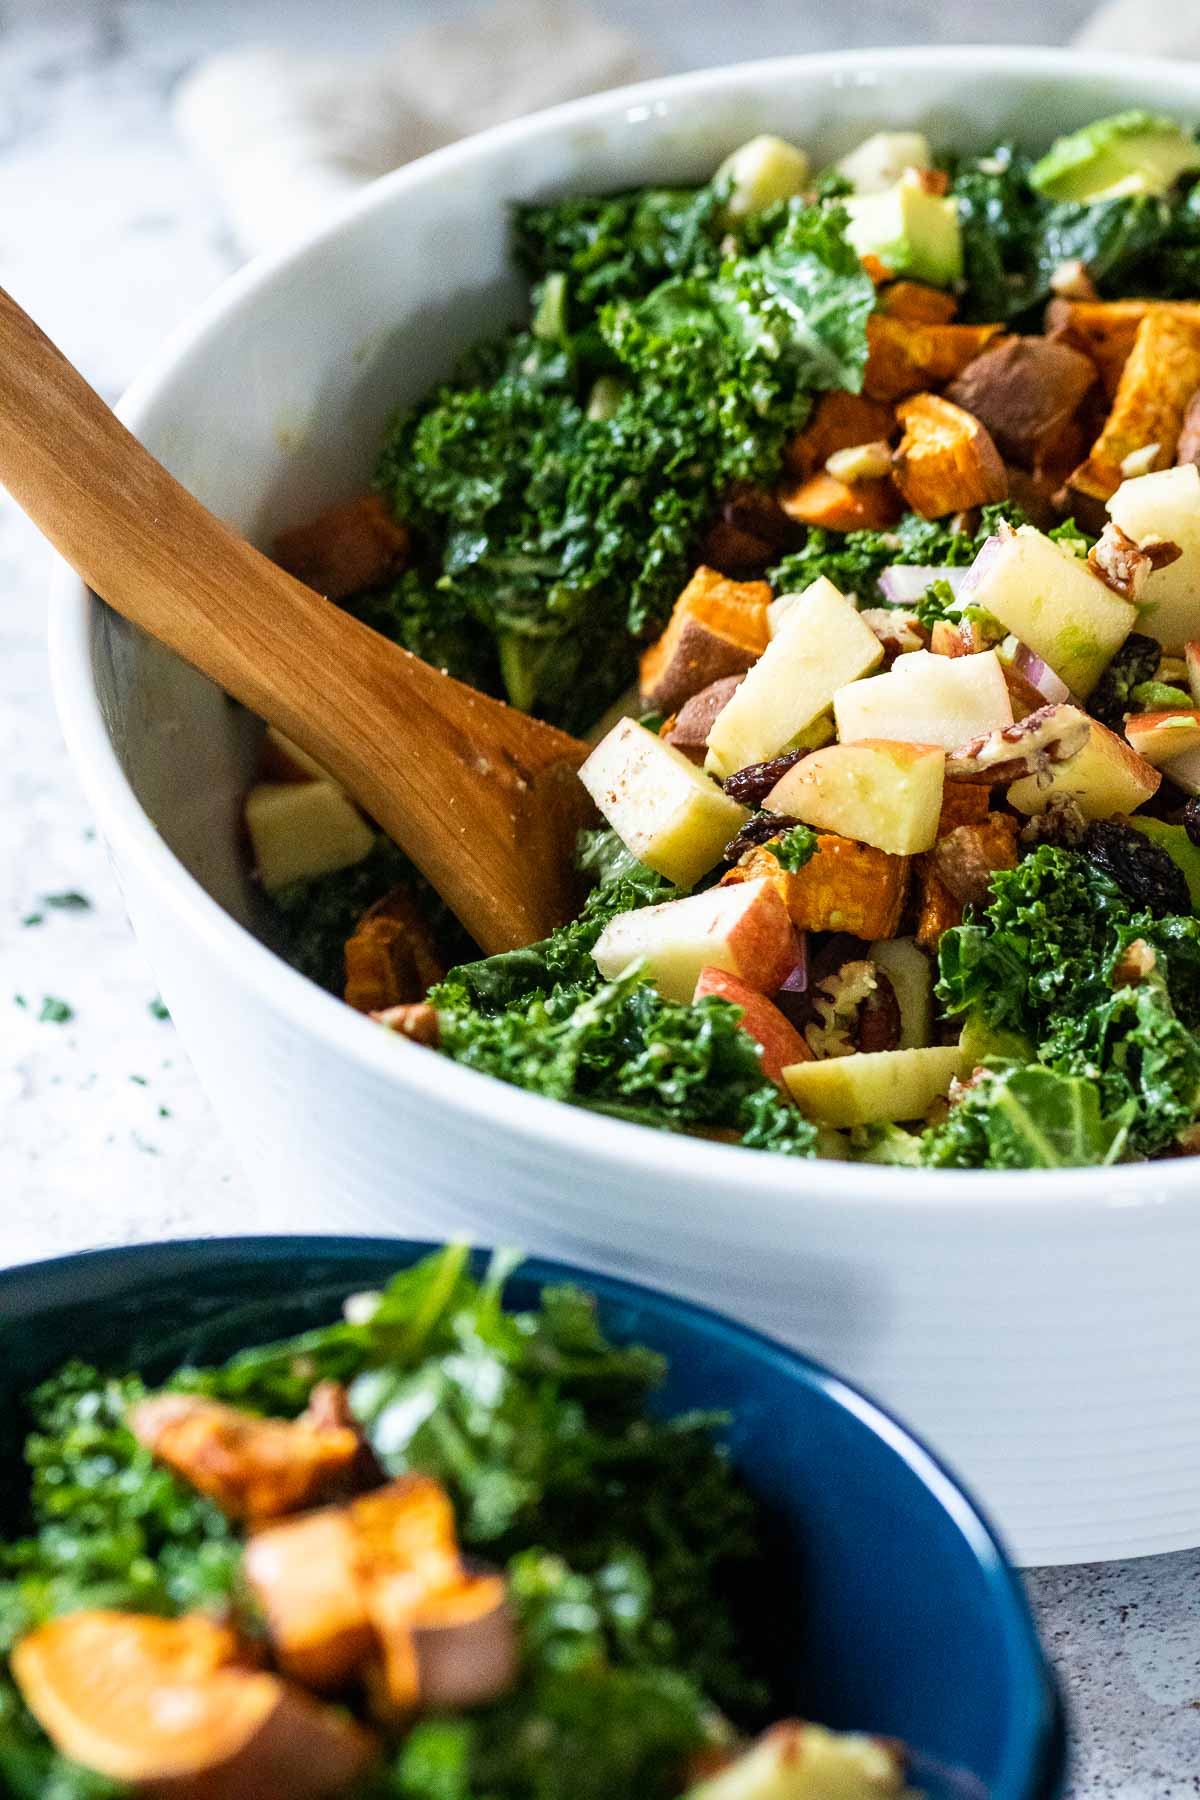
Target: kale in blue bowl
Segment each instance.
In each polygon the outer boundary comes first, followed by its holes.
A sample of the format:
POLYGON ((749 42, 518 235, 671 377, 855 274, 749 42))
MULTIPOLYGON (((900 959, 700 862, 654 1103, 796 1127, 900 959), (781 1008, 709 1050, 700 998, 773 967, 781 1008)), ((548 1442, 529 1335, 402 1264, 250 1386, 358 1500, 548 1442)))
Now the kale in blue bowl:
POLYGON ((1063 1763, 1061 1713, 1019 1586, 989 1530, 943 1469, 897 1425, 822 1369, 740 1327, 672 1298, 556 1265, 375 1240, 276 1238, 146 1247, 64 1259, 0 1275, 0 1657, 0 1790, 21 1800, 98 1800, 135 1794, 299 1800, 340 1791, 359 1800, 826 1800, 904 1793, 907 1781, 939 1800, 1040 1800, 1059 1792, 1063 1763), (800 1718, 866 1736, 851 1743, 777 1723, 800 1718))

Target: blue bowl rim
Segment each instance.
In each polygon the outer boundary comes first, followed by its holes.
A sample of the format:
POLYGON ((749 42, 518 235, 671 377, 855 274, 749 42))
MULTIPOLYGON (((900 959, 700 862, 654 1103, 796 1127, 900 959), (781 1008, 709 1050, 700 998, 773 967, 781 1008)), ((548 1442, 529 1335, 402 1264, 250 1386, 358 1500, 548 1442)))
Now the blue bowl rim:
MULTIPOLYGON (((938 1455, 882 1405, 817 1360, 711 1308, 657 1288, 555 1259, 525 1256, 518 1273, 538 1286, 567 1281, 580 1285, 614 1305, 631 1305, 664 1316, 673 1315, 733 1352, 773 1366, 821 1392, 886 1444, 951 1518, 970 1550, 1002 1627, 1014 1698, 999 1780, 988 1800, 1054 1800, 1061 1794, 1067 1767, 1066 1715, 1059 1684, 1042 1647, 1020 1579, 986 1514, 938 1455), (1023 1718, 1037 1721, 1026 1735, 1023 1718)), ((303 1258, 376 1257, 394 1253, 397 1269, 443 1246, 432 1241, 364 1236, 283 1233, 158 1241, 74 1252, 0 1270, 0 1324, 12 1317, 6 1308, 23 1289, 34 1305, 23 1304, 19 1317, 33 1322, 41 1311, 79 1298, 80 1277, 85 1291, 95 1287, 91 1276, 109 1271, 121 1277, 111 1291, 248 1259, 276 1265, 303 1258)), ((486 1246, 471 1246, 476 1257, 489 1255, 486 1246)), ((110 1284, 101 1281, 99 1298, 110 1284)))

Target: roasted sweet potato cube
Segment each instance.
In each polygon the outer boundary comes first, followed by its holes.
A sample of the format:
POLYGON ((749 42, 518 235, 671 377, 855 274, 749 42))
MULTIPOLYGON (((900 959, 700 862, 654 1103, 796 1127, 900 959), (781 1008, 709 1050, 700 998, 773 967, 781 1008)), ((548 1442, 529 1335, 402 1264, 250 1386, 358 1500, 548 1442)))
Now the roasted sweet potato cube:
POLYGON ((945 782, 943 789, 942 805, 937 834, 939 839, 961 825, 979 823, 987 816, 990 808, 990 792, 987 787, 963 782, 945 782))
POLYGON ((1045 332, 1053 339, 1066 342, 1090 357, 1097 367, 1105 395, 1110 402, 1115 398, 1125 365, 1132 350, 1141 322, 1151 314, 1173 314, 1185 317, 1200 317, 1200 302, 1158 301, 1135 299, 1112 301, 1075 301, 1060 297, 1049 302, 1045 316, 1045 332))
POLYGON ((429 926, 409 891, 399 886, 369 908, 345 944, 345 1001, 357 1011, 368 1013, 422 1001, 429 988, 442 979, 444 973, 429 926))
POLYGON ((1089 358, 1065 344, 1040 337, 1012 335, 1001 340, 973 361, 947 390, 946 398, 975 416, 986 427, 1002 457, 1029 469, 1044 462, 1096 382, 1096 369, 1089 358))
POLYGON ((765 650, 768 640, 767 609, 773 596, 767 582, 736 582, 701 564, 675 604, 670 621, 661 637, 641 655, 640 684, 644 704, 665 712, 675 711, 690 697, 723 676, 743 674, 765 650))
POLYGON ((880 401, 894 401, 929 388, 939 387, 956 378, 1004 328, 999 324, 968 325, 919 323, 877 312, 868 319, 868 358, 864 378, 864 393, 880 401))
POLYGON ((799 872, 785 871, 766 847, 756 848, 725 877, 725 881, 771 878, 784 900, 793 923, 801 930, 838 931, 869 940, 893 937, 899 926, 907 890, 910 859, 890 854, 832 833, 818 835, 816 853, 799 872))
POLYGON ((894 407, 883 402, 837 389, 821 395, 806 428, 789 440, 784 452, 784 467, 803 480, 822 470, 829 457, 838 451, 890 438, 895 430, 894 407))
POLYGON ((1072 499, 1091 509, 1093 518, 1131 470, 1122 466, 1134 452, 1146 452, 1146 464, 1138 473, 1169 467, 1174 461, 1188 403, 1200 384, 1200 309, 1188 315, 1175 310, 1149 311, 1138 327, 1133 347, 1125 364, 1109 418, 1085 462, 1072 473, 1068 485, 1072 499))
POLYGON ((676 715, 663 726, 660 736, 698 765, 703 763, 709 734, 715 721, 742 681, 742 675, 726 676, 711 684, 685 702, 676 715))
POLYGON ((135 1404, 127 1419, 134 1436, 160 1461, 209 1498, 231 1518, 252 1523, 288 1514, 342 1494, 352 1485, 362 1443, 356 1430, 345 1427, 320 1428, 304 1422, 261 1417, 196 1395, 165 1392, 135 1404))
POLYGON ((321 1705, 274 1674, 238 1666, 233 1657, 201 1642, 205 1630, 226 1637, 199 1617, 168 1619, 93 1609, 51 1620, 17 1642, 11 1658, 12 1673, 28 1707, 59 1751, 73 1762, 151 1800, 323 1800, 344 1792, 364 1775, 377 1750, 373 1739, 341 1712, 321 1705))
POLYGON ((915 938, 918 945, 925 950, 935 950, 944 932, 952 927, 962 923, 963 909, 934 871, 928 856, 918 857, 916 874, 918 895, 917 921, 915 938))
POLYGON ((357 1576, 357 1547, 348 1506, 324 1508, 260 1529, 249 1538, 242 1563, 246 1582, 264 1617, 276 1661, 286 1674, 318 1691, 336 1691, 357 1674, 374 1651, 374 1638, 363 1588, 357 1576))
MULTIPOLYGON (((934 850, 916 859, 919 902, 916 939, 923 948, 934 949, 944 931, 962 922, 965 905, 986 903, 992 872, 1016 867, 1019 820, 1009 814, 985 811, 981 817, 960 819, 957 823, 950 823, 951 816, 971 810, 963 784, 947 784, 946 794, 954 797, 949 816, 945 807, 934 850)), ((974 789, 987 799, 988 789, 974 789)))
POLYGON ((879 305, 884 314, 912 323, 927 324, 948 324, 954 319, 958 309, 957 299, 950 293, 910 280, 898 280, 886 287, 879 296, 879 305))
POLYGON ((401 573, 408 560, 410 540, 407 528, 393 519, 384 497, 370 494, 328 509, 308 523, 280 533, 274 544, 275 560, 290 573, 331 600, 341 600, 380 585, 401 573))
POLYGON ((896 453, 896 483, 911 509, 932 520, 1004 499, 1008 491, 1007 473, 986 427, 970 414, 943 397, 923 393, 903 402, 897 412, 905 431, 896 453))
POLYGON ((849 485, 821 471, 804 481, 778 490, 780 504, 789 517, 797 523, 842 532, 864 529, 883 530, 897 522, 903 509, 899 495, 890 477, 868 479, 849 485))

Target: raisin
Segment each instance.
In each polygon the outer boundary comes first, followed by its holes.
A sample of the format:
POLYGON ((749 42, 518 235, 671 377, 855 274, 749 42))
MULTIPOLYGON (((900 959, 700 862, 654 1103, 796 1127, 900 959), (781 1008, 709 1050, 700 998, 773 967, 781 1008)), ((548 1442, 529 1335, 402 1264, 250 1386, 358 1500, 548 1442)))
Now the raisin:
POLYGON ((1194 845, 1200 848, 1200 797, 1194 797, 1188 800, 1183 810, 1183 823, 1188 839, 1194 845))
POLYGON ((864 1053, 891 1051, 899 1046, 901 1034, 901 1015, 898 1001, 890 978, 878 967, 875 976, 876 988, 859 1012, 856 1049, 864 1053))
POLYGON ((729 863, 736 863, 747 850, 770 841, 796 825, 799 821, 787 815, 761 811, 747 821, 725 848, 722 858, 729 863))
POLYGON ((786 771, 800 761, 807 752, 799 749, 784 753, 767 761, 746 766, 730 775, 723 784, 725 793, 741 805, 758 806, 767 796, 786 771))
POLYGON ((1114 881, 1135 904, 1158 914, 1191 914, 1190 894, 1183 873, 1165 850, 1131 826, 1117 819, 1093 821, 1087 828, 1080 845, 1081 852, 1114 881))

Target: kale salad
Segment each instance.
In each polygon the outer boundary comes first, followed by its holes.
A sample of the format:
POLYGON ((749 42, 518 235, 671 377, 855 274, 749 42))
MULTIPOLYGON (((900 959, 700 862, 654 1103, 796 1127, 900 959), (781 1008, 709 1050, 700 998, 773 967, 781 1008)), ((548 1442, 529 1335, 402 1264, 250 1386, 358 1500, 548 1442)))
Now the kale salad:
POLYGON ((722 1416, 655 1413, 651 1400, 666 1371, 655 1351, 605 1339, 590 1296, 570 1287, 545 1288, 535 1310, 512 1314, 501 1301, 515 1259, 499 1256, 477 1281, 465 1248, 455 1245, 396 1275, 382 1292, 353 1296, 336 1322, 240 1352, 218 1367, 183 1366, 154 1390, 138 1374, 71 1362, 28 1395, 27 1487, 0 1553, 0 1789, 9 1800, 663 1800, 886 1800, 911 1796, 897 1745, 779 1717, 770 1664, 771 1569, 765 1520, 717 1441, 722 1416))
POLYGON ((598 817, 578 843, 582 910, 544 942, 483 959, 404 858, 304 752, 269 731, 244 817, 276 944, 292 963, 398 1037, 397 1055, 441 1055, 539 1094, 644 1124, 788 1155, 967 1169, 1053 1168, 1177 1156, 1200 1146, 1200 142, 1178 121, 1130 111, 1064 136, 1038 157, 1011 143, 969 156, 910 131, 878 133, 825 169, 780 138, 751 139, 704 186, 569 197, 513 210, 513 253, 530 284, 525 319, 468 352, 450 379, 393 422, 370 493, 283 533, 277 560, 339 605, 447 672, 587 739, 581 772, 598 817))

